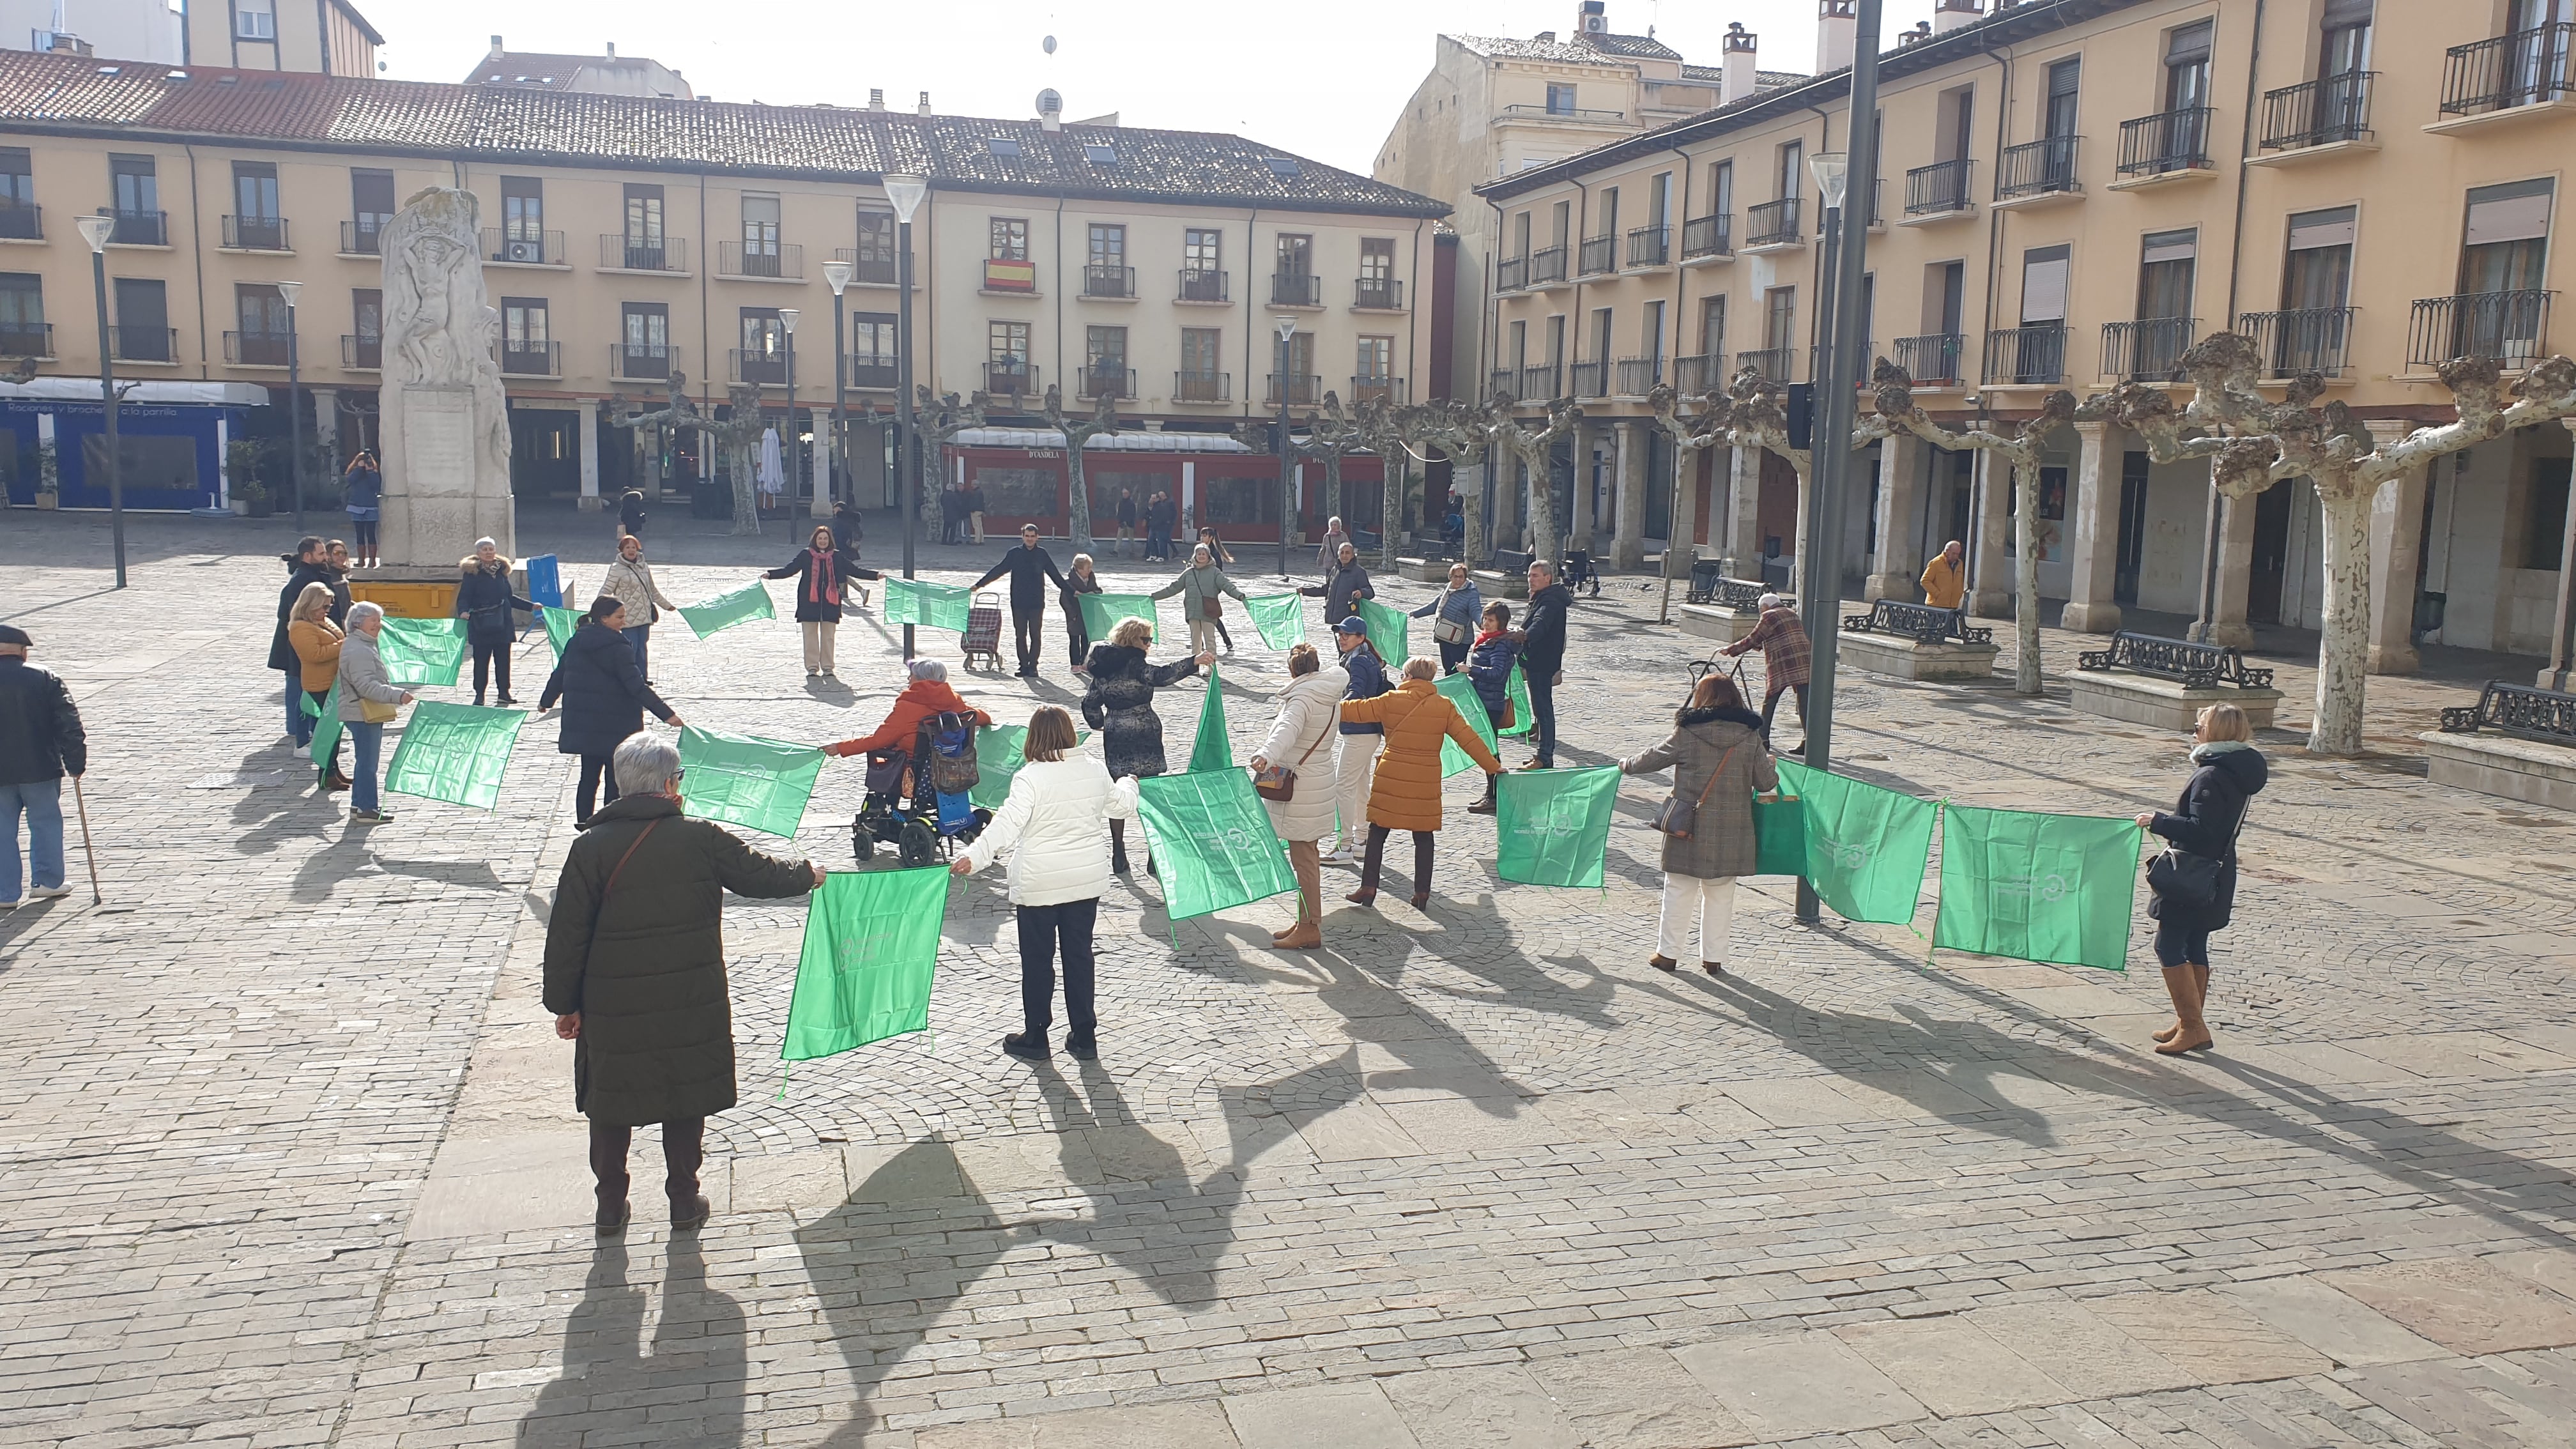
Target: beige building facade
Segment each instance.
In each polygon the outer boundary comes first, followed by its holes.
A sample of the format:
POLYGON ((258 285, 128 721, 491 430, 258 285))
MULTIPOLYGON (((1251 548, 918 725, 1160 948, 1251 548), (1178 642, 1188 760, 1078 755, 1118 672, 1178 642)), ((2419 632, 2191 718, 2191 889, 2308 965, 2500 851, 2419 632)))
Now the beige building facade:
MULTIPOLYGON (((2168 383, 2183 347, 2224 327, 2255 339, 2272 383, 2313 370, 2377 433, 2452 416, 2433 365, 2472 350, 2515 364, 2570 349, 2551 313, 2563 270, 2553 236, 2576 139, 2576 18, 2560 0, 2434 5, 2338 0, 2041 0, 1980 12, 1973 0, 1944 0, 1932 32, 1903 37, 1882 59, 1882 149, 1868 256, 1871 348, 1912 371, 1923 406, 1947 422, 2024 417, 2050 388, 2095 392, 2123 379, 2168 383)), ((1658 381, 1703 392, 1748 366, 1791 383, 1813 378, 1822 217, 1807 158, 1849 147, 1847 73, 1835 73, 1480 187, 1504 225, 1480 385, 1534 398, 1570 393, 1585 404, 1583 436, 1562 461, 1571 534, 1632 565, 1667 536, 1781 577, 1803 532, 1797 488, 1782 460, 1717 451, 1675 489, 1668 447, 1648 422, 1644 393, 1658 381), (1571 239, 1563 276, 1536 260, 1560 236, 1571 239)), ((2411 669, 2418 641, 2545 655, 2565 621, 2570 435, 2545 427, 2450 458, 2380 499, 2373 627, 2374 668, 2411 669)), ((2150 464, 2141 440, 2086 422, 2054 437, 2039 516, 2041 586, 2070 626, 2104 633, 2139 613, 2193 616, 2204 580, 2206 470, 2150 464)), ((1953 537, 1969 545, 1976 608, 2007 610, 2010 490, 1971 459, 1906 440, 1871 447, 1834 549, 1851 589, 1910 599, 1925 556, 1953 537)), ((2318 503, 2302 479, 2222 511, 2215 541, 2218 634, 2242 641, 2254 623, 2315 627, 2322 609, 2318 503)))

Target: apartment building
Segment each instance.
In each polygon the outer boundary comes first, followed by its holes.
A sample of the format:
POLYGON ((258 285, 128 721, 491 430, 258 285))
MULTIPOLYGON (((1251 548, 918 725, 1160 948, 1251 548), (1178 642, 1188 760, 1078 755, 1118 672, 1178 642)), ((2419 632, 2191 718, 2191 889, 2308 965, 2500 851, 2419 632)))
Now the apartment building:
MULTIPOLYGON (((2173 380, 2175 360, 2198 335, 2233 327, 2258 343, 2270 382, 2313 370, 2377 434, 2451 416, 2433 366, 2468 351, 2516 364, 2570 348, 2553 321, 2555 200, 2576 135, 2576 18, 2569 0, 2425 5, 2366 0, 2032 0, 1982 13, 1976 0, 1943 0, 1930 30, 1902 36, 1882 60, 1880 175, 1851 181, 1851 205, 1869 204, 1867 327, 1874 353, 1906 365, 1925 407, 1947 423, 2027 417, 2045 391, 2173 380)), ((1717 453, 1678 489, 1643 396, 1657 382, 1702 392, 1747 366, 1784 382, 1813 378, 1822 208, 1807 158, 1849 147, 1848 74, 1837 72, 1479 187, 1505 226, 1484 355, 1485 387, 1584 400, 1584 434, 1559 463, 1574 539, 1601 537, 1628 564, 1671 533, 1751 571, 1795 551, 1801 499, 1783 459, 1717 453)), ((2412 669, 2417 641, 2544 654, 2565 611, 2570 435, 2552 426, 2453 456, 2382 498, 2373 667, 2412 669)), ((2132 610, 2193 614, 2203 581, 2206 469, 2151 465, 2141 440, 2086 422, 2056 434, 2039 501, 2040 584, 2070 627, 2105 632, 2132 610)), ((2010 489, 1967 454, 1941 454, 1909 439, 1871 448, 1834 549, 1851 588, 1908 598, 1924 555, 1954 537, 1970 544, 1977 609, 2007 610, 2010 489)), ((2218 633, 2242 641, 2256 621, 2315 627, 2321 611, 2318 504, 2303 479, 2224 510, 2216 539, 2218 633)), ((1849 0, 1822 0, 1820 25, 1849 24, 1849 0)), ((1508 479, 1493 517, 1524 507, 1508 479)))
MULTIPOLYGON (((446 85, 136 64, 49 54, 0 53, 0 360, 32 358, 44 373, 96 375, 90 254, 72 220, 94 212, 116 218, 107 264, 113 344, 121 376, 259 383, 282 399, 290 348, 284 280, 302 283, 293 346, 315 422, 343 455, 371 436, 384 304, 377 236, 405 197, 433 184, 476 192, 499 363, 511 397, 515 487, 525 497, 610 494, 644 473, 614 398, 656 401, 676 376, 703 410, 726 417, 731 387, 750 386, 809 457, 827 448, 835 372, 830 260, 850 264, 841 374, 858 413, 846 476, 864 504, 891 502, 884 462, 897 365, 897 225, 881 181, 888 171, 926 176, 931 196, 915 218, 915 379, 939 391, 1001 393, 997 412, 1030 422, 1046 386, 1060 383, 1070 408, 1112 398, 1124 426, 1145 432, 1220 432, 1286 402, 1310 410, 1325 392, 1408 400, 1437 330, 1423 299, 1442 203, 1234 136, 966 117, 875 109, 746 105, 504 84, 446 85), (1285 370, 1272 360, 1280 318, 1296 322, 1285 370)), ((693 433, 672 460, 679 479, 713 476, 693 433)), ((1060 520, 1060 499, 1021 516, 1060 520)))

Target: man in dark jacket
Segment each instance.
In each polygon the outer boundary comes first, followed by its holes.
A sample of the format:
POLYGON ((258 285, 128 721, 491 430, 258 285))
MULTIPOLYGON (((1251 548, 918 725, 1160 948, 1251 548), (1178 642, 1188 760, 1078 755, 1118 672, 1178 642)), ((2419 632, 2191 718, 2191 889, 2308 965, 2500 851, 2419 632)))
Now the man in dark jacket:
POLYGON ((641 731, 646 709, 676 729, 684 725, 681 717, 646 684, 620 631, 627 612, 613 596, 596 599, 567 643, 539 699, 540 714, 550 711, 560 702, 565 707, 559 730, 558 752, 580 756, 581 770, 576 792, 576 827, 586 829, 592 820, 601 780, 606 777, 608 802, 614 804, 620 792, 611 764, 618 746, 641 731))
POLYGON ((474 706, 485 706, 488 684, 497 682, 500 706, 516 704, 511 692, 510 665, 515 618, 513 608, 534 613, 536 604, 517 595, 512 587, 510 560, 500 554, 495 540, 489 537, 477 540, 474 553, 460 561, 460 581, 455 607, 456 616, 463 618, 473 660, 474 706))
POLYGON ((638 734, 618 747, 613 765, 621 794, 567 852, 549 920, 544 957, 543 1005, 556 1017, 557 1036, 575 1041, 575 1107, 590 1118, 590 1158, 597 1184, 597 1232, 621 1232, 629 1216, 627 1158, 634 1126, 659 1123, 662 1129, 672 1227, 698 1228, 711 1210, 697 1182, 705 1118, 736 1103, 735 1065, 721 927, 724 893, 763 899, 795 898, 823 885, 822 867, 765 856, 712 822, 682 816, 678 749, 662 737, 638 734))
POLYGON ((65 883, 64 826, 60 805, 61 779, 67 774, 76 778, 86 773, 86 738, 78 710, 60 677, 25 660, 32 638, 14 626, 0 625, 0 909, 14 908, 21 899, 21 862, 17 841, 19 816, 25 815, 29 840, 28 898, 49 900, 70 894, 65 883))
POLYGON ((288 638, 288 626, 293 605, 307 584, 318 582, 330 587, 336 579, 329 567, 324 540, 317 536, 301 537, 293 554, 283 557, 291 572, 280 594, 275 630, 269 657, 269 668, 283 673, 284 706, 290 740, 300 750, 310 743, 313 725, 302 712, 301 662, 288 638))
MULTIPOLYGON (((1325 618, 1337 620, 1359 615, 1359 601, 1374 598, 1374 589, 1366 569, 1358 560, 1355 548, 1345 541, 1339 547, 1335 564, 1321 585, 1300 587, 1300 594, 1323 597, 1325 618)), ((1405 660, 1386 661, 1400 670, 1405 660)))
POLYGON ((1148 508, 1148 535, 1146 558, 1169 560, 1172 556, 1172 544, 1178 524, 1179 512, 1176 501, 1166 492, 1158 492, 1148 508))
POLYGON ((1533 560, 1528 569, 1528 601, 1523 628, 1514 635, 1521 646, 1521 660, 1533 714, 1532 738, 1536 753, 1523 769, 1553 769, 1557 733, 1552 694, 1562 668, 1567 639, 1567 614, 1573 596, 1556 580, 1554 568, 1547 560, 1533 560))
POLYGON ((1131 555, 1138 519, 1137 508, 1131 489, 1121 488, 1116 510, 1118 555, 1123 558, 1131 555))
POLYGON ((1010 578, 1010 605, 1019 664, 1018 677, 1036 678, 1043 638, 1046 603, 1065 588, 1065 580, 1039 542, 1039 530, 1031 523, 1021 529, 1021 545, 1007 552, 1001 561, 971 586, 977 590, 1007 574, 1010 578))

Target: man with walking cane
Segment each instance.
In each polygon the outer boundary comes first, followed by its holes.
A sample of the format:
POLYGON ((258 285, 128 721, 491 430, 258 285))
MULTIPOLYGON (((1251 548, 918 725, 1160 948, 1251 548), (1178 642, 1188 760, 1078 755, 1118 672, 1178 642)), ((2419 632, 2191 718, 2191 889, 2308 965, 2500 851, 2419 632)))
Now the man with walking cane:
POLYGON ((67 897, 61 783, 66 773, 76 781, 86 769, 86 739, 79 713, 63 681, 49 671, 26 661, 33 640, 22 628, 0 624, 0 911, 20 905, 22 886, 31 900, 67 897), (31 857, 23 874, 18 839, 20 815, 25 816, 31 857))

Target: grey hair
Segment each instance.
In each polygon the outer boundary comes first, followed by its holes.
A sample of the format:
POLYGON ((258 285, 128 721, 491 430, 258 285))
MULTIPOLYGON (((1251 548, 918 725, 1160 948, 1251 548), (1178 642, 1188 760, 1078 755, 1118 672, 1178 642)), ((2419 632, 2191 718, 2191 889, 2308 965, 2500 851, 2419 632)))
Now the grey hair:
POLYGON ((486 547, 491 547, 497 551, 498 547, 497 540, 488 536, 477 538, 474 544, 475 549, 479 550, 486 547))
POLYGON ((673 792, 681 773, 681 756, 675 744, 649 731, 640 731, 626 739, 615 750, 612 761, 613 775, 621 796, 669 794, 673 792))
POLYGON ((921 658, 913 661, 908 668, 909 677, 914 681, 943 682, 947 681, 947 672, 943 662, 937 659, 921 658))
POLYGON ((357 631, 360 625, 370 620, 382 620, 385 612, 380 604, 362 601, 352 604, 345 616, 348 629, 353 632, 357 631))

